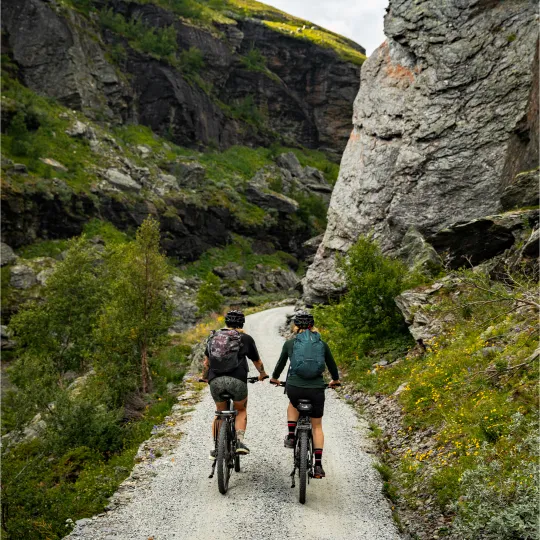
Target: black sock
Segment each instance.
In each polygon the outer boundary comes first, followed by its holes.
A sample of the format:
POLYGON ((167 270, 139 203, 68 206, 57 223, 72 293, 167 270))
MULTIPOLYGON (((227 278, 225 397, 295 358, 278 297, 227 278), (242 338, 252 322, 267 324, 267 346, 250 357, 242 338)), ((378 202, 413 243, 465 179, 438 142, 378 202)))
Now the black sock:
POLYGON ((318 465, 322 466, 322 457, 323 449, 314 449, 315 463, 315 465, 318 465))
POLYGON ((294 437, 297 424, 297 422, 288 420, 288 439, 293 439, 294 437))

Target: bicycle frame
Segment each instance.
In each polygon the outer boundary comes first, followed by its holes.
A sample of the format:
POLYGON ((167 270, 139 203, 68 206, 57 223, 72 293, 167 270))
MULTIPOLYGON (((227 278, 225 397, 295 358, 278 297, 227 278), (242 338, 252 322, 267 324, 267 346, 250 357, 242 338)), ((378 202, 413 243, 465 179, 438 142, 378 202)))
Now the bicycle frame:
MULTIPOLYGON (((235 421, 238 411, 234 410, 232 398, 227 399, 227 409, 223 411, 215 410, 216 422, 214 432, 214 446, 217 455, 218 445, 218 437, 222 422, 226 422, 229 435, 233 448, 233 454, 235 454, 237 441, 236 436, 235 421)), ((213 478, 215 471, 217 460, 213 460, 212 469, 209 478, 213 478)))
POLYGON ((313 443, 311 419, 308 415, 300 413, 297 424, 295 435, 296 444, 295 444, 293 462, 293 470, 290 475, 291 477, 291 488, 296 488, 295 479, 296 471, 299 467, 300 463, 300 432, 304 431, 308 431, 308 461, 307 465, 308 473, 308 483, 309 485, 309 480, 313 475, 313 443))

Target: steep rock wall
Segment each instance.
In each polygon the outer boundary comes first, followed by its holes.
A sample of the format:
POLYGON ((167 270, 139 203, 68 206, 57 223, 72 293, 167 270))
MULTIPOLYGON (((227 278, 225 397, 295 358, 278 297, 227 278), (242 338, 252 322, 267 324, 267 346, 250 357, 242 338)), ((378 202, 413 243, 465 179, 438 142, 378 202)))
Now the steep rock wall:
MULTIPOLYGON (((308 303, 322 302, 342 291, 341 281, 335 266, 335 254, 347 251, 361 234, 372 232, 387 253, 397 250, 406 231, 414 225, 425 237, 457 221, 466 221, 500 211, 500 196, 515 167, 508 165, 516 137, 524 131, 536 129, 532 120, 527 122, 528 112, 536 106, 530 103, 535 52, 538 35, 538 19, 535 4, 527 0, 500 2, 485 1, 391 0, 385 23, 386 40, 363 65, 360 91, 354 104, 353 129, 341 163, 340 175, 332 196, 326 233, 304 281, 304 293, 308 303)), ((527 142, 524 162, 536 154, 527 142)), ((525 140, 538 140, 536 135, 525 134, 525 140)))
POLYGON ((204 68, 198 73, 200 84, 177 67, 131 48, 127 39, 101 27, 95 13, 88 18, 64 5, 44 0, 6 0, 2 7, 3 52, 7 52, 17 64, 22 82, 36 92, 58 99, 61 103, 97 119, 139 122, 180 145, 194 147, 212 144, 224 148, 237 144, 268 145, 277 140, 285 143, 329 150, 338 158, 346 145, 354 96, 358 90, 360 66, 342 60, 334 50, 273 30, 259 20, 247 18, 215 25, 211 28, 198 26, 150 3, 141 4, 124 0, 94 1, 96 8, 112 10, 129 20, 138 18, 147 26, 161 29, 175 26, 178 52, 194 47, 200 50, 204 59, 204 68), (264 126, 255 126, 250 121, 231 113, 229 109, 247 99, 251 100, 263 118, 264 126), (260 50, 268 69, 248 69, 242 59, 252 49, 260 50), (111 59, 115 47, 125 48, 126 57, 115 64, 111 59))

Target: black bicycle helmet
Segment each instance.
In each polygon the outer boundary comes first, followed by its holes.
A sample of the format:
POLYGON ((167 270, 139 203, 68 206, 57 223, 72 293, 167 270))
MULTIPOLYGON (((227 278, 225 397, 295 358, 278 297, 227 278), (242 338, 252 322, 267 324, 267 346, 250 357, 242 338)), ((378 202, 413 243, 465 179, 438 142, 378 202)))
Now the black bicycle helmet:
POLYGON ((305 311, 297 311, 294 316, 294 323, 298 328, 302 329, 306 329, 314 326, 314 320, 313 316, 309 313, 305 311))
POLYGON ((245 322, 245 318, 244 313, 238 310, 230 310, 225 316, 225 321, 227 326, 231 328, 243 328, 245 322))

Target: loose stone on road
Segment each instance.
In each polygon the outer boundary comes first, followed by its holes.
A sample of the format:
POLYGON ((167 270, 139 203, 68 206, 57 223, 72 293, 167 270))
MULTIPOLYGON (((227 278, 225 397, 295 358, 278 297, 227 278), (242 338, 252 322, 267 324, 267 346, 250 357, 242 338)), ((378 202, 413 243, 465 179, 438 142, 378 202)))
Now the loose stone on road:
MULTIPOLYGON (((232 473, 228 493, 224 496, 218 492, 217 480, 208 478, 212 466, 207 456, 212 444, 210 426, 215 408, 208 390, 183 427, 184 434, 174 452, 154 460, 155 477, 140 486, 135 485, 131 501, 76 528, 69 538, 92 540, 167 540, 171 539, 208 540, 284 540, 396 540, 400 538, 392 518, 388 502, 382 495, 379 475, 373 468, 373 458, 361 449, 368 446, 366 428, 361 426, 354 411, 331 390, 327 391, 324 421, 325 445, 323 462, 328 478, 309 482, 306 505, 298 503, 298 486, 291 490, 292 451, 283 447, 283 439, 286 432, 286 410, 288 401, 282 390, 265 383, 249 384, 248 426, 245 440, 251 451, 249 456, 242 458, 242 473, 232 473)), ((247 316, 245 330, 254 337, 268 374, 278 360, 284 340, 277 331, 292 307, 282 307, 247 316)))

